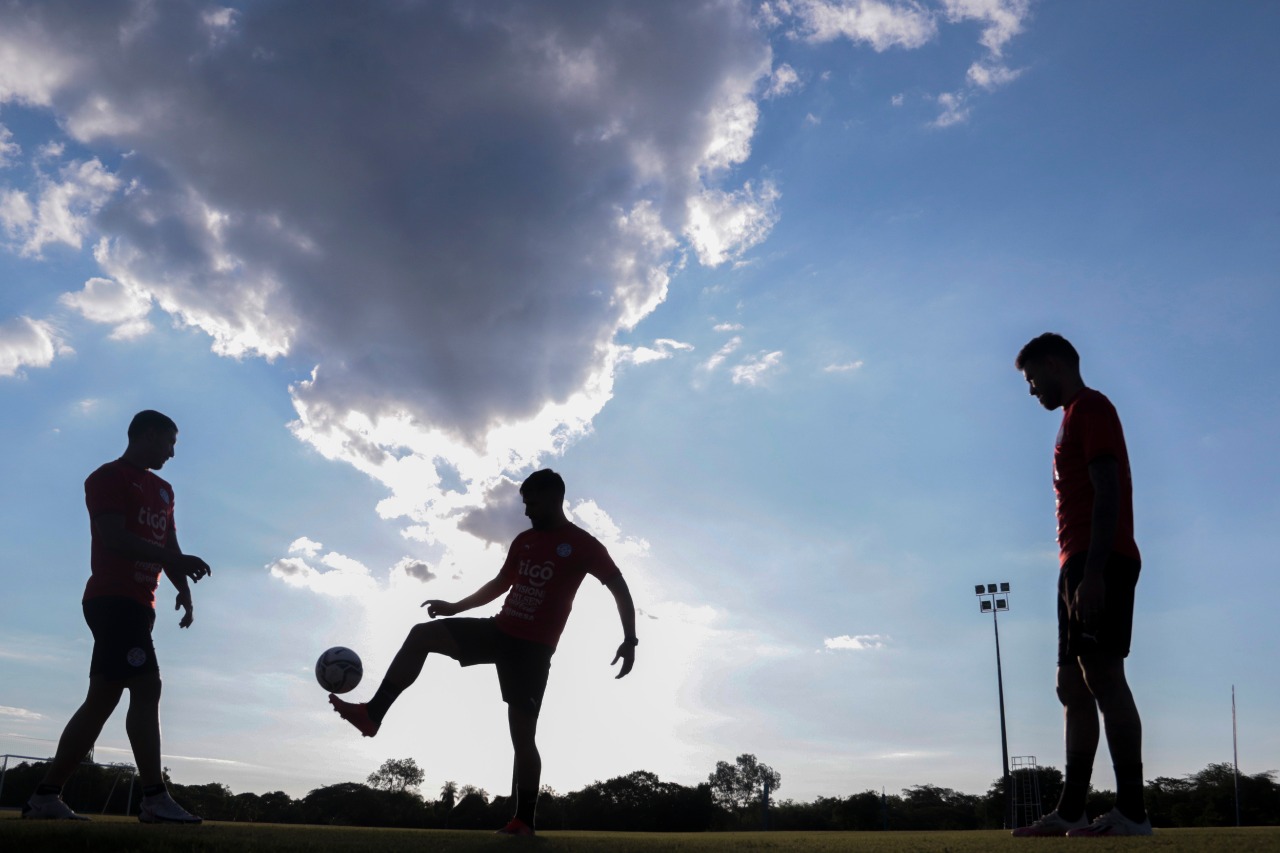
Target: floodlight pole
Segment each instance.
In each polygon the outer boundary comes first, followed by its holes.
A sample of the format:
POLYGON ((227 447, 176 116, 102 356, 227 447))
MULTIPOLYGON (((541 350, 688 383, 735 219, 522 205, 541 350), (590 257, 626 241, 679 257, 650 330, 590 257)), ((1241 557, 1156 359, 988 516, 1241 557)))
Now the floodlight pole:
POLYGON ((1010 584, 1006 582, 998 584, 975 585, 975 590, 980 599, 980 610, 990 609, 993 619, 997 665, 997 678, 1000 718, 1003 778, 1005 793, 1005 829, 1013 828, 1015 823, 1014 810, 1014 792, 1009 766, 1009 758, 1007 740, 1007 733, 998 625, 998 612, 1002 609, 1008 610, 1008 594, 1010 590, 1010 584))

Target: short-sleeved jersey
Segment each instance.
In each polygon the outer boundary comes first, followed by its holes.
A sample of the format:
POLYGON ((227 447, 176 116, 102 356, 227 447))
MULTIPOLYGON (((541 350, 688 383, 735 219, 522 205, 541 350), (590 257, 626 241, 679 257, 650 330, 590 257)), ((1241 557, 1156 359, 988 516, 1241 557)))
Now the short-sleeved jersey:
POLYGON ((621 574, 604 545, 584 530, 571 523, 549 530, 525 530, 513 542, 500 574, 513 583, 496 620, 499 629, 514 637, 540 643, 555 648, 569 616, 575 595, 584 577, 589 574, 606 583, 621 574))
MULTIPOLYGON (((118 514, 124 517, 126 531, 164 548, 174 527, 174 496, 170 484, 152 472, 118 459, 99 467, 85 481, 86 504, 91 521, 100 516, 118 514)), ((84 591, 84 600, 105 596, 124 596, 153 607, 162 566, 158 563, 136 560, 108 549, 97 537, 91 537, 91 576, 84 591)))
POLYGON ((1090 545, 1094 492, 1088 469, 1092 461, 1109 456, 1116 459, 1119 479, 1119 514, 1113 551, 1138 560, 1140 556, 1134 536, 1131 471, 1123 432, 1117 412, 1106 396, 1087 386, 1065 405, 1062 423, 1055 444, 1053 478, 1057 502, 1057 533, 1062 565, 1073 555, 1087 551, 1090 545))

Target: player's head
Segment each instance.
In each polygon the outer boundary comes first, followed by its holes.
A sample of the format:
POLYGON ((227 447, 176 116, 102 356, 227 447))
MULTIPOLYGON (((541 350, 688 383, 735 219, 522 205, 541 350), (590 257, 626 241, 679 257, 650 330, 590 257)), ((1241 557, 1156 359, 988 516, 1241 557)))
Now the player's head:
POLYGON ((173 420, 160 412, 152 410, 145 410, 136 414, 130 423, 127 432, 129 444, 125 454, 138 464, 149 469, 160 469, 168 459, 173 457, 178 428, 173 420))
POLYGON ((542 469, 531 474, 520 486, 520 493, 525 509, 525 513, 534 529, 548 529, 566 521, 563 509, 565 485, 560 475, 550 469, 542 469))
POLYGON ((1051 410, 1058 408, 1065 402, 1066 392, 1080 383, 1079 364, 1079 354, 1071 343, 1059 334, 1048 332, 1031 339, 1020 351, 1015 360, 1015 367, 1021 371, 1029 386, 1030 394, 1036 397, 1045 408, 1051 410))

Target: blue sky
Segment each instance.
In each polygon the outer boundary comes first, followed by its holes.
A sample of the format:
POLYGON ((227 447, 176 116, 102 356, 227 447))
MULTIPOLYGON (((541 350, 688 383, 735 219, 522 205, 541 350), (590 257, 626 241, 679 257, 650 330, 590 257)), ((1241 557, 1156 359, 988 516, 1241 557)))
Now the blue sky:
MULTIPOLYGON (((780 796, 801 799, 928 783, 979 793, 1001 772, 992 633, 971 592, 976 582, 1011 581, 1013 610, 1000 622, 1011 752, 1061 766, 1061 714, 1053 693, 1055 556, 1049 455, 1059 416, 1039 409, 1011 362, 1027 338, 1054 329, 1078 345, 1085 379, 1117 404, 1129 439, 1143 570, 1129 674, 1145 721, 1146 776, 1181 775, 1231 757, 1230 686, 1239 699, 1241 770, 1280 769, 1274 617, 1278 399, 1270 373, 1280 312, 1278 9, 1269 4, 813 1, 682 2, 359 6, 105 2, 13 4, 0 13, 0 418, 8 450, 4 488, 5 617, 0 623, 0 752, 47 755, 84 691, 90 641, 78 608, 89 556, 82 479, 121 451, 128 417, 143 407, 167 411, 182 428, 170 479, 183 545, 215 568, 196 589, 196 625, 182 633, 163 587, 155 638, 165 675, 165 759, 176 781, 300 795, 319 785, 362 779, 388 757, 415 757, 431 794, 447 779, 503 792, 511 771, 503 712, 492 676, 433 659, 374 741, 357 739, 330 711, 309 670, 321 649, 343 643, 365 658, 368 696, 426 598, 459 598, 492 576, 522 521, 513 485, 536 466, 564 472, 572 516, 610 545, 643 610, 636 672, 611 680, 618 621, 606 590, 584 585, 557 657, 541 729, 545 782, 562 791, 641 768, 689 785, 746 751, 782 772, 780 796)), ((129 760, 120 713, 99 740, 100 759, 129 760)), ((1113 784, 1103 753, 1094 784, 1113 784)))

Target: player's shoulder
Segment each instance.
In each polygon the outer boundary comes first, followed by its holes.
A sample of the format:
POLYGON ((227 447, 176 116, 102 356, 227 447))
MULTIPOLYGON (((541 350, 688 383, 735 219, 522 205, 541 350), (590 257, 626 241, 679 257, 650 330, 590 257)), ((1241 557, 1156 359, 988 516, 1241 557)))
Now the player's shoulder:
POLYGON ((1116 408, 1106 395, 1094 388, 1084 387, 1071 403, 1071 413, 1078 416, 1116 415, 1116 408))
POLYGON ((85 481, 86 488, 92 484, 100 484, 115 481, 128 480, 128 467, 119 459, 115 459, 101 465, 88 475, 85 481))

